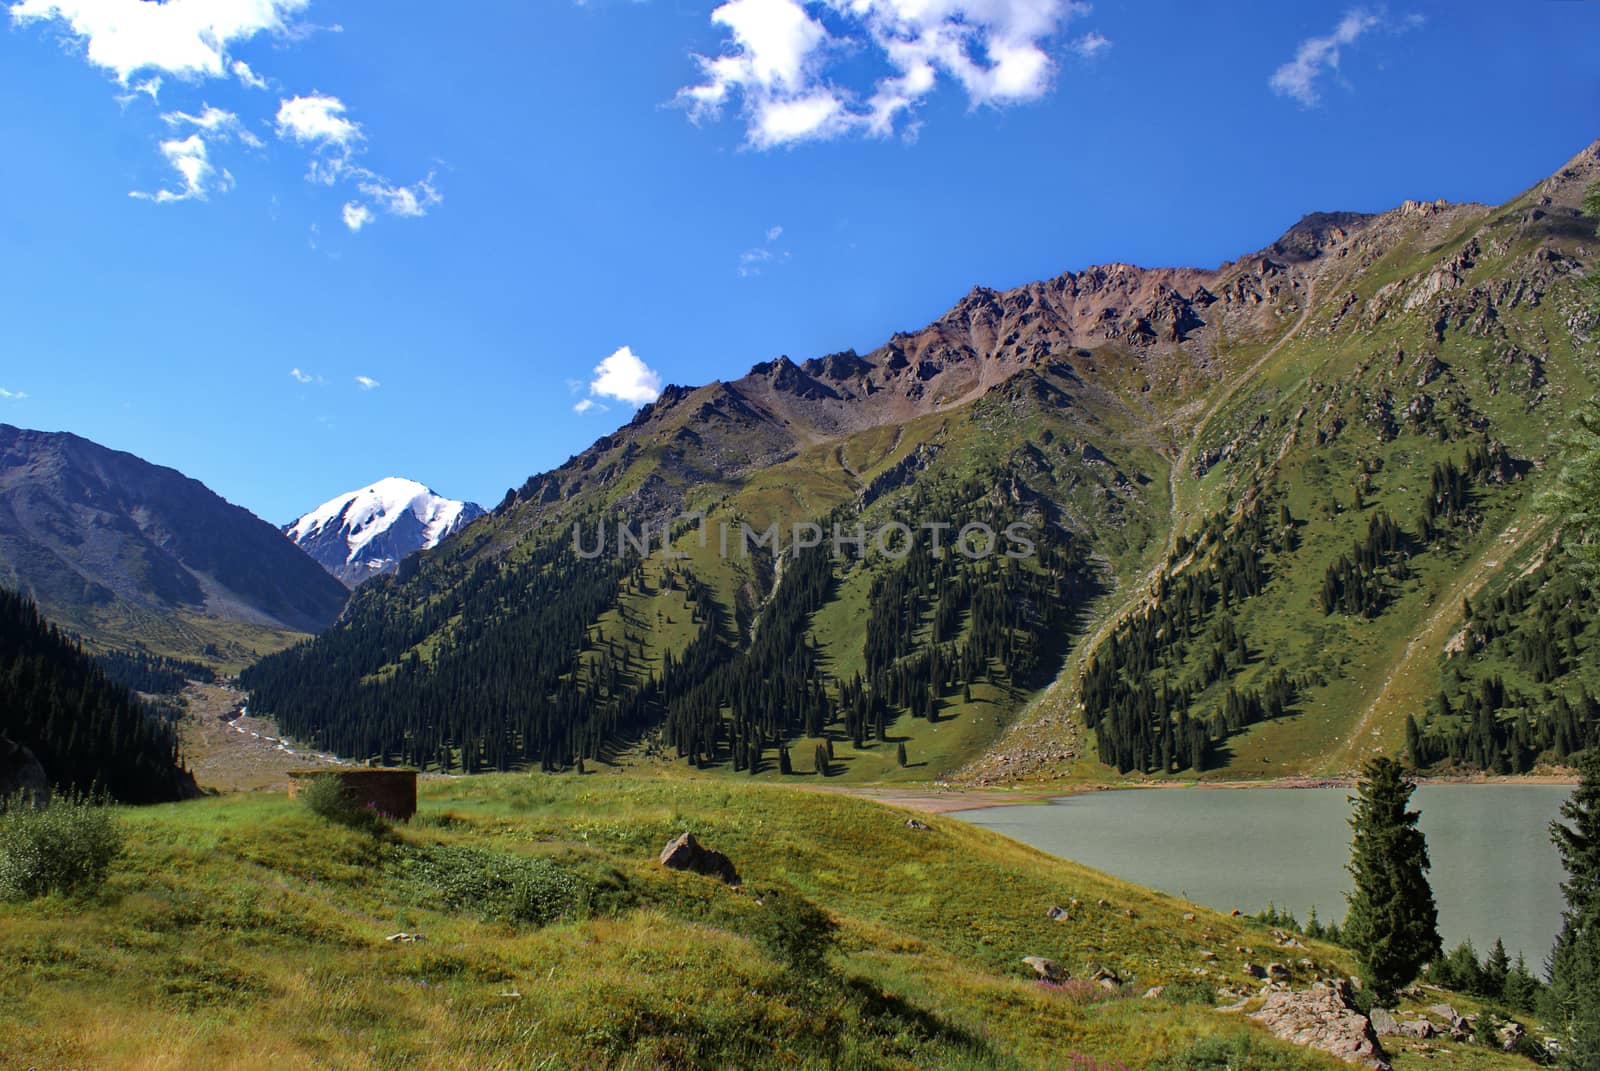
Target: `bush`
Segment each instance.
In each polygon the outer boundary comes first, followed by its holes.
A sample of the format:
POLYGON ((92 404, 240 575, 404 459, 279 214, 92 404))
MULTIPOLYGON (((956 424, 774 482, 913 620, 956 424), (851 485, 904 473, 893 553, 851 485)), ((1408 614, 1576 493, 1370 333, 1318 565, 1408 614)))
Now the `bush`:
POLYGON ((826 959, 836 940, 837 924, 827 913, 797 892, 771 887, 756 891, 761 910, 757 915, 751 937, 763 951, 789 968, 802 973, 821 973, 827 970, 826 959))
POLYGON ((315 814, 331 822, 374 835, 388 834, 392 827, 390 820, 375 808, 358 804, 346 789, 344 783, 337 775, 324 774, 313 778, 299 794, 306 807, 315 814))
POLYGON ((104 804, 89 799, 56 799, 46 808, 36 809, 16 799, 0 810, 0 900, 28 899, 52 893, 92 893, 103 884, 111 866, 123 851, 123 835, 114 812, 104 804))
POLYGON ((1177 1005, 1197 1005, 1213 1008, 1217 1002, 1217 993, 1215 987, 1208 983, 1197 981, 1185 981, 1166 986, 1161 994, 1168 1002, 1177 1005))
POLYGON ((449 910, 472 908, 485 917, 542 926, 564 918, 575 918, 585 910, 593 896, 590 884, 567 868, 549 859, 530 858, 466 847, 436 846, 406 851, 399 864, 404 879, 426 891, 428 899, 449 910))

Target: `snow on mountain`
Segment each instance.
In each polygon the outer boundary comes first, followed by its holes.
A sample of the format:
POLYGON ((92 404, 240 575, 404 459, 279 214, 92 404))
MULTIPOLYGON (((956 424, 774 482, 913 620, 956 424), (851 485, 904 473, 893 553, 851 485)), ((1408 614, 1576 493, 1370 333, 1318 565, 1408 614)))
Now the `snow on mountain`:
POLYGON ((431 548, 486 512, 476 504, 443 498, 421 483, 392 476, 364 488, 333 498, 282 529, 285 534, 332 574, 352 588, 377 574, 393 572, 404 557, 418 550, 431 548))

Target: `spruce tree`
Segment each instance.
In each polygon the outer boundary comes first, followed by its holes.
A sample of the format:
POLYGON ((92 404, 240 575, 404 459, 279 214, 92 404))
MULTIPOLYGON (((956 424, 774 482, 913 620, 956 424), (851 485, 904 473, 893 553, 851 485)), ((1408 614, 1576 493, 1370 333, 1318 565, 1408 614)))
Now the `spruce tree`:
POLYGON ((1597 1071, 1600 1067, 1600 749, 1592 749, 1584 754, 1580 763, 1581 780, 1570 799, 1560 808, 1564 822, 1552 823, 1551 833, 1569 878, 1561 887, 1566 901, 1562 927, 1551 955, 1547 1015, 1562 1037, 1561 1065, 1571 1071, 1597 1071))
POLYGON ((1484 963, 1481 974, 1481 995, 1488 999, 1499 1000, 1504 999, 1511 967, 1509 958, 1502 940, 1497 938, 1491 951, 1484 963))
POLYGON ((1355 887, 1348 896, 1349 910, 1343 933, 1344 943, 1356 953, 1377 1002, 1390 1006, 1399 989, 1413 982, 1422 966, 1440 956, 1441 949, 1435 901, 1426 875, 1430 865, 1425 837, 1417 825, 1419 813, 1406 810, 1415 785, 1398 762, 1385 756, 1368 762, 1352 802, 1356 805, 1350 823, 1354 833, 1349 868, 1355 887))
POLYGON ((901 768, 905 768, 908 764, 908 758, 905 744, 902 742, 897 745, 897 763, 901 768))

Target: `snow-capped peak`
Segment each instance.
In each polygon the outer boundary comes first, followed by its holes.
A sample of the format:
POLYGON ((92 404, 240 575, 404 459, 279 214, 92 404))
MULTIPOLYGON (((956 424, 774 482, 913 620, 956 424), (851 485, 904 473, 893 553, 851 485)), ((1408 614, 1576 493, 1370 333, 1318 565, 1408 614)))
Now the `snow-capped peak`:
POLYGON ((419 482, 391 476, 364 488, 332 498, 284 528, 286 535, 330 571, 352 587, 379 573, 393 571, 401 559, 419 549, 430 549, 486 511, 473 503, 446 499, 419 482))

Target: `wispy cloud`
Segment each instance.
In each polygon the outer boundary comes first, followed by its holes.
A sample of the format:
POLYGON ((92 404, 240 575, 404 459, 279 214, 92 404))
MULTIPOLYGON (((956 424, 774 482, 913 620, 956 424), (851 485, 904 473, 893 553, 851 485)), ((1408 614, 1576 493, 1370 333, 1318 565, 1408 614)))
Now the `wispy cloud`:
POLYGON ((637 407, 653 401, 659 396, 662 386, 661 375, 652 369, 627 346, 623 346, 602 360, 594 369, 588 388, 589 397, 579 400, 573 407, 574 412, 606 411, 602 399, 609 399, 637 407))
POLYGON ((165 140, 160 143, 160 150, 172 169, 177 172, 180 183, 179 189, 164 188, 151 192, 132 190, 128 196, 157 203, 173 203, 196 199, 205 200, 213 191, 225 191, 233 186, 233 178, 226 169, 219 169, 211 162, 206 141, 196 133, 185 138, 165 140))
POLYGON ((303 371, 297 367, 290 370, 290 376, 297 382, 303 384, 310 384, 316 382, 322 382, 322 377, 303 371))
POLYGON ((696 122, 720 116, 726 106, 737 101, 745 120, 749 146, 764 149, 860 133, 878 137, 914 132, 915 122, 907 119, 943 79, 957 82, 973 106, 1002 106, 1039 99, 1050 90, 1055 70, 1050 48, 1070 19, 1088 14, 1091 6, 1078 0, 728 0, 712 11, 711 20, 725 34, 721 54, 697 57, 701 80, 680 90, 677 100, 696 122), (850 86, 837 60, 867 52, 890 69, 869 85, 850 86))
POLYGON ((369 376, 363 375, 359 375, 355 377, 355 381, 362 391, 371 391, 381 386, 379 381, 369 376))
POLYGON ((4 388, 0 388, 0 400, 14 401, 28 398, 28 393, 17 391, 11 391, 4 388))
POLYGON ((1275 93, 1295 99, 1306 108, 1315 107, 1322 101, 1318 83, 1325 75, 1339 75, 1342 51, 1353 46, 1364 36, 1375 29, 1384 28, 1399 32, 1420 27, 1425 21, 1420 15, 1409 15, 1397 21, 1391 19, 1381 10, 1354 8, 1345 14, 1331 33, 1307 38, 1299 44, 1293 59, 1280 66, 1269 79, 1269 85, 1275 93))
POLYGON ((240 83, 249 88, 263 90, 268 89, 268 84, 265 79, 255 73, 248 63, 242 60, 237 60, 232 63, 230 70, 240 83))
POLYGON ((764 244, 747 249, 739 255, 738 274, 742 277, 750 277, 760 275, 764 267, 777 261, 786 260, 790 257, 787 251, 776 248, 784 232, 783 226, 773 226, 766 232, 764 244))
POLYGON ((1072 52, 1084 59, 1093 59, 1111 47, 1113 43, 1111 39, 1097 32, 1089 32, 1073 40, 1069 46, 1072 52))

